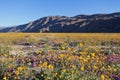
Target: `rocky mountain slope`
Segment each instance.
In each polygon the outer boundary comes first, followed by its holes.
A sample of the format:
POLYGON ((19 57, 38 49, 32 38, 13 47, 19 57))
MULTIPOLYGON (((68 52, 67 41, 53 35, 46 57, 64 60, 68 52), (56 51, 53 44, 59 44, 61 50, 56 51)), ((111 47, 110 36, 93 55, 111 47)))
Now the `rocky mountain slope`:
POLYGON ((118 13, 106 14, 102 14, 86 15, 78 15, 73 17, 61 16, 50 16, 44 17, 34 21, 30 22, 29 23, 17 26, 9 27, 5 28, 1 28, 0 31, 1 32, 120 32, 120 12, 116 12, 118 13))

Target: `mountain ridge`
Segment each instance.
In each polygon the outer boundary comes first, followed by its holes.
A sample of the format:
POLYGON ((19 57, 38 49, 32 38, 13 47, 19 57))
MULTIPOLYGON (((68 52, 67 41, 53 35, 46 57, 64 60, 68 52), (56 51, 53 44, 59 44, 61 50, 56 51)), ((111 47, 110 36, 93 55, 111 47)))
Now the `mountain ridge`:
POLYGON ((119 33, 120 31, 120 12, 115 12, 117 13, 105 14, 100 14, 84 15, 85 14, 81 15, 77 15, 72 17, 62 16, 49 16, 40 18, 34 21, 32 21, 26 24, 10 27, 2 28, 0 28, 0 32, 105 32, 109 33, 114 32, 112 33, 117 32, 119 33))

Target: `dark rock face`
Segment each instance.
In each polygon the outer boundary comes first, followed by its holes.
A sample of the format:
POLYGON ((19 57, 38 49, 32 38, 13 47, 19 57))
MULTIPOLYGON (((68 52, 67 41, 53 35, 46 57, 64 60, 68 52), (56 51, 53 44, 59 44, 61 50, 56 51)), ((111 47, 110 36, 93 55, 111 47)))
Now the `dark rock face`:
POLYGON ((73 17, 59 16, 50 16, 41 18, 35 21, 30 22, 27 24, 11 27, 5 28, 0 29, 0 32, 120 32, 120 12, 116 13, 108 14, 102 14, 86 15, 78 15, 73 17))

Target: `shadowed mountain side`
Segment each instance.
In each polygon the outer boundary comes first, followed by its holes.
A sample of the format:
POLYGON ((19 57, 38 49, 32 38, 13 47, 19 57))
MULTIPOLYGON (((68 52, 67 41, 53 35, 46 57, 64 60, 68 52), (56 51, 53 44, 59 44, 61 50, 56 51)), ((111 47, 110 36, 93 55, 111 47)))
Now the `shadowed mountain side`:
POLYGON ((59 16, 50 16, 41 18, 35 21, 30 22, 26 24, 12 27, 2 28, 1 27, 0 32, 120 32, 120 12, 116 13, 108 14, 102 14, 86 15, 78 15, 73 17, 59 16))

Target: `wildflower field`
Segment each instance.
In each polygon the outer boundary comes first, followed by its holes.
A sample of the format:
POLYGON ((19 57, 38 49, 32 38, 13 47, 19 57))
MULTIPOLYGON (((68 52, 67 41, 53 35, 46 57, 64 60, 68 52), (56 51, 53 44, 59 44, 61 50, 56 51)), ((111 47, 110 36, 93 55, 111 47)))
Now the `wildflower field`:
POLYGON ((120 80, 120 34, 118 33, 66 33, 0 33, 0 80, 120 80))

